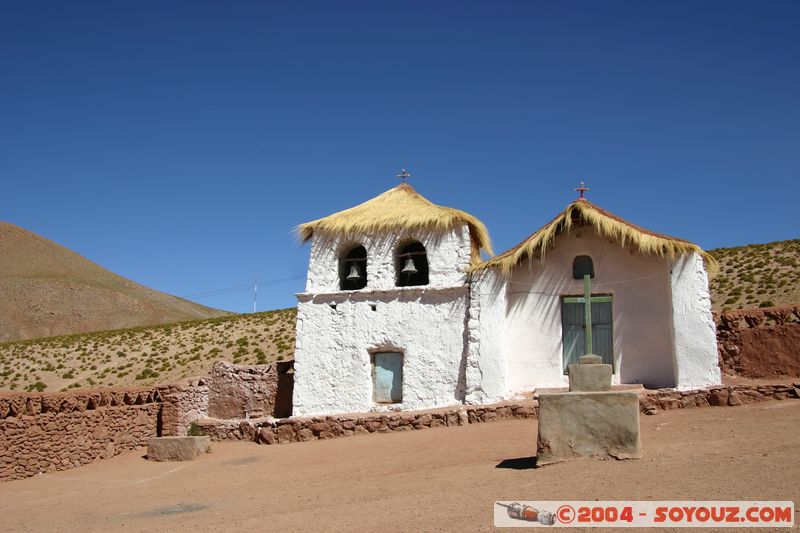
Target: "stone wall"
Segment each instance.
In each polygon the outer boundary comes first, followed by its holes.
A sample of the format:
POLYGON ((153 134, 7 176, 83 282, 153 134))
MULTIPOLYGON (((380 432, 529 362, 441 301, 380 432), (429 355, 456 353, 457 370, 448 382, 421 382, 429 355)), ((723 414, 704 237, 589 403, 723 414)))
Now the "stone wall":
MULTIPOLYGON (((268 444, 279 444, 373 433, 384 433, 426 429, 440 427, 449 427, 511 419, 538 419, 538 399, 476 406, 461 405, 450 408, 416 412, 378 413, 313 417, 297 417, 284 419, 216 420, 207 419, 196 422, 199 428, 216 441, 242 440, 268 444)), ((640 396, 640 412, 653 415, 662 410, 707 407, 736 406, 759 401, 797 399, 800 395, 800 382, 793 385, 744 385, 680 391, 669 389, 643 392, 640 396)))
POLYGON ((25 478, 39 473, 70 469, 99 459, 111 457, 146 444, 147 439, 158 434, 161 405, 159 391, 155 389, 106 389, 100 390, 65 393, 35 393, 19 394, 0 393, 0 481, 25 478))
POLYGON ((659 410, 681 409, 685 408, 735 406, 771 400, 783 400, 800 397, 800 382, 792 385, 744 385, 711 387, 706 389, 690 390, 686 391, 668 390, 648 391, 640 396, 640 411, 646 414, 654 414, 659 410))
POLYGON ((220 419, 232 419, 270 416, 274 415, 275 403, 278 387, 278 380, 277 363, 266 365, 236 365, 223 361, 218 361, 213 365, 210 376, 208 394, 208 416, 220 419))
POLYGON ((43 472, 69 469, 146 445, 147 438, 158 436, 185 436, 192 422, 210 415, 222 418, 248 418, 254 416, 290 416, 292 408, 292 361, 256 366, 245 366, 219 362, 215 364, 209 379, 195 379, 183 384, 171 384, 149 388, 103 389, 58 393, 22 393, 0 392, 0 481, 24 478, 43 472))
POLYGON ((720 367, 725 374, 755 378, 800 377, 800 305, 739 310, 722 313, 714 317, 717 323, 717 336, 720 367))
POLYGON ((186 436, 191 423, 198 419, 208 416, 209 396, 209 387, 205 380, 190 380, 186 385, 175 384, 164 386, 159 389, 162 400, 161 423, 161 429, 160 436, 186 436))
POLYGON ((460 405, 450 408, 416 412, 374 413, 312 417, 299 417, 274 420, 261 419, 241 420, 202 420, 197 423, 200 429, 217 441, 236 440, 245 440, 268 444, 278 444, 372 433, 383 433, 441 427, 459 426, 468 424, 518 418, 536 418, 536 402, 520 403, 506 403, 481 406, 466 406, 460 405))

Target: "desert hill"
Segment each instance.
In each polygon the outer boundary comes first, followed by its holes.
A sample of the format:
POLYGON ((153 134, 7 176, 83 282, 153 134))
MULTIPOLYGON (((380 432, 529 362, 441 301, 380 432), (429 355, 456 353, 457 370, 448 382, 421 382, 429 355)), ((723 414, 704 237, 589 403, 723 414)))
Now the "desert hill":
POLYGON ((240 364, 259 364, 293 358, 296 309, 286 309, 253 314, 237 315, 142 328, 136 328, 14 342, 0 344, 0 390, 40 390, 55 391, 80 387, 142 385, 173 382, 184 378, 206 376, 213 363, 221 359, 240 364))
POLYGON ((719 272, 710 282, 713 307, 715 311, 800 303, 800 239, 799 239, 735 247, 714 249, 709 251, 718 261, 720 265, 719 272))
MULTIPOLYGON (((102 332, 0 344, 0 389, 57 391, 65 388, 165 383, 183 378, 206 375, 214 361, 221 359, 243 364, 263 363, 293 358, 296 312, 295 308, 261 313, 232 316, 152 327, 102 332)), ((732 248, 710 250, 720 263, 720 273, 711 281, 712 301, 716 310, 724 308, 756 307, 760 304, 800 303, 800 239, 732 248)))
POLYGON ((9 223, 0 222, 0 342, 4 341, 159 324, 220 316, 229 314, 151 289, 115 274, 62 246, 29 231, 9 223))

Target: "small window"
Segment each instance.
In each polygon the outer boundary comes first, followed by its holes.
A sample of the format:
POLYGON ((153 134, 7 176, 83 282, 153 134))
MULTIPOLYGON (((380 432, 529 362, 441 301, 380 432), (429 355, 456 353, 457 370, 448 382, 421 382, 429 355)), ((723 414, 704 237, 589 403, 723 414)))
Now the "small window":
POLYGON ((429 268, 425 248, 420 242, 414 241, 403 246, 399 249, 396 260, 396 267, 397 277, 396 286, 408 286, 427 285, 429 282, 429 268))
POLYGON ((584 255, 576 256, 573 262, 573 278, 583 280, 585 275, 589 275, 591 279, 595 277, 593 262, 590 256, 584 255))
POLYGON ((372 355, 373 394, 375 403, 398 403, 402 402, 403 363, 403 354, 395 352, 379 352, 372 355))
POLYGON ((367 284, 367 253, 365 248, 359 245, 353 248, 339 260, 339 268, 340 290, 358 290, 364 288, 367 284))

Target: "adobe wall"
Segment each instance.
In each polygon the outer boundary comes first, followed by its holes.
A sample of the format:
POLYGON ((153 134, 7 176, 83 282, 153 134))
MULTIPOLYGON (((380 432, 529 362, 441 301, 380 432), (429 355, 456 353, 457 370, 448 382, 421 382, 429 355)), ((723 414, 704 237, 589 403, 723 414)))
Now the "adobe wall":
MULTIPOLYGON (((458 405, 436 410, 394 413, 371 413, 288 418, 277 420, 258 419, 244 420, 203 420, 198 422, 198 426, 215 441, 243 440, 266 444, 280 444, 367 434, 422 430, 440 427, 449 427, 511 419, 538 419, 538 399, 482 405, 458 405)), ((731 407, 764 401, 797 399, 800 395, 800 382, 796 384, 716 386, 707 388, 681 391, 669 389, 641 392, 639 400, 640 412, 649 415, 655 414, 660 410, 667 410, 710 407, 731 407)))
POLYGON ((800 305, 785 306, 731 311, 716 315, 719 356, 720 367, 725 374, 756 378, 800 377, 800 305))
MULTIPOLYGON (((538 257, 524 261, 514 268, 508 281, 505 349, 507 392, 512 394, 537 388, 568 386, 568 378, 563 367, 561 295, 581 296, 584 292, 583 281, 572 279, 573 259, 579 255, 587 255, 593 258, 595 275, 592 281, 592 293, 613 296, 613 343, 614 365, 613 383, 640 383, 649 388, 672 387, 676 385, 675 354, 673 348, 673 315, 671 306, 670 265, 666 259, 637 253, 603 238, 591 227, 579 227, 556 237, 553 247, 546 252, 543 261, 538 257)), ((707 347, 707 356, 715 363, 715 348, 707 347)))
POLYGON ((374 402, 371 356, 377 352, 398 352, 403 353, 402 403, 391 406, 407 410, 446 406, 463 400, 466 388, 463 367, 466 347, 465 330, 468 308, 468 275, 472 250, 468 226, 464 224, 447 231, 420 231, 397 235, 374 233, 345 237, 317 234, 313 237, 305 292, 298 295, 295 354, 294 413, 305 415, 357 412, 387 408, 374 402), (409 239, 417 240, 426 246, 430 284, 424 286, 396 287, 396 249, 409 239), (339 290, 339 256, 356 243, 367 249, 367 285, 362 291, 339 290))
POLYGON ((157 435, 161 405, 158 389, 111 389, 65 393, 29 393, 18 394, 0 393, 0 481, 25 478, 38 473, 69 469, 101 459, 111 457, 146 444, 146 439, 157 435))
POLYGON ((209 417, 221 419, 233 419, 268 416, 274 416, 276 398, 278 387, 277 363, 265 365, 236 365, 223 361, 218 361, 213 365, 209 380, 207 409, 209 417))
POLYGON ((185 385, 175 384, 163 386, 159 388, 162 400, 161 413, 161 430, 158 436, 186 436, 192 421, 208 416, 209 396, 209 387, 205 379, 191 380, 185 385))
POLYGON ((292 361, 255 366, 233 365, 222 361, 214 365, 210 378, 192 380, 183 384, 171 384, 145 388, 102 389, 57 393, 24 393, 0 392, 0 481, 25 478, 43 472, 69 469, 146 445, 147 438, 158 436, 184 436, 194 421, 211 415, 226 419, 256 416, 292 416, 292 361))

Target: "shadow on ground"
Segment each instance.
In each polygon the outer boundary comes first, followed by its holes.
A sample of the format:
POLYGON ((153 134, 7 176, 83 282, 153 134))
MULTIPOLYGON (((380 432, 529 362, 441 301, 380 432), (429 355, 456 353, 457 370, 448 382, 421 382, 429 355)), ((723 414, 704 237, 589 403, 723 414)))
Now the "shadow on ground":
POLYGON ((505 459, 496 465, 496 468, 522 470, 536 468, 537 462, 537 456, 530 456, 528 457, 524 457, 509 459, 505 459))

